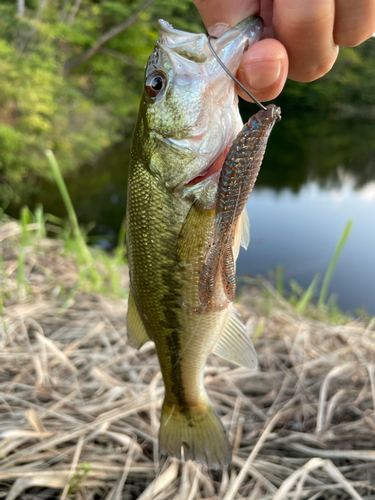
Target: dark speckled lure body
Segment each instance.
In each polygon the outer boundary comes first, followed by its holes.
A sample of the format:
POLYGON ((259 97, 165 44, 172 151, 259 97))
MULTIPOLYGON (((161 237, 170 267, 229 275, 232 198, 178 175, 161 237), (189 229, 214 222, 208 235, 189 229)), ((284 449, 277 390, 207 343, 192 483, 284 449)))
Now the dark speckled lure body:
POLYGON ((268 139, 275 122, 281 120, 281 110, 273 104, 267 106, 266 110, 261 110, 250 118, 236 138, 229 151, 220 176, 215 214, 215 222, 212 237, 208 247, 204 264, 201 271, 199 283, 199 298, 202 306, 208 309, 217 309, 223 307, 215 298, 215 284, 220 274, 227 301, 233 302, 235 294, 235 266, 232 250, 237 224, 257 178, 264 155, 268 139))

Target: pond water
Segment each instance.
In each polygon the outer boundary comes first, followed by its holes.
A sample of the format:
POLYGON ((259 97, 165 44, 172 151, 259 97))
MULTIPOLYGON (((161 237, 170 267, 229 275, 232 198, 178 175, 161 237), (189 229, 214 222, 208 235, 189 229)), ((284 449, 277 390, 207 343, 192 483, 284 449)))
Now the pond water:
POLYGON ((375 182, 370 182, 360 189, 354 190, 352 178, 345 178, 340 187, 330 188, 322 188, 315 182, 309 182, 296 194, 287 189, 278 193, 268 188, 259 188, 254 190, 247 204, 251 228, 251 241, 247 252, 241 250, 237 263, 237 275, 268 275, 269 270, 275 270, 278 265, 283 265, 286 284, 293 278, 306 290, 317 272, 320 277, 318 289, 320 289, 328 264, 348 220, 352 219, 354 223, 352 230, 338 262, 329 291, 334 293, 342 310, 353 310, 360 307, 375 315, 375 182))
MULTIPOLYGON (((283 265, 286 284, 294 278, 304 289, 310 284, 315 274, 319 272, 321 283, 332 255, 347 221, 353 219, 354 225, 348 241, 340 257, 329 291, 336 295, 338 303, 343 310, 350 311, 363 307, 370 313, 375 313, 375 120, 332 116, 307 115, 284 103, 277 103, 282 105, 283 118, 272 133, 258 180, 247 206, 251 223, 251 243, 248 251, 241 250, 237 267, 237 275, 267 275, 279 265, 283 265)), ((91 242, 109 248, 116 243, 117 234, 125 213, 130 137, 126 137, 123 142, 110 149, 95 165, 86 165, 66 179, 80 223, 95 221, 96 226, 91 233, 91 242)), ((38 202, 42 203, 45 211, 60 216, 65 216, 65 211, 55 185, 44 182, 38 195, 24 201, 32 208, 38 202)), ((242 111, 245 119, 255 112, 255 108, 244 104, 242 111)), ((12 204, 7 212, 18 217, 19 206, 12 204)))

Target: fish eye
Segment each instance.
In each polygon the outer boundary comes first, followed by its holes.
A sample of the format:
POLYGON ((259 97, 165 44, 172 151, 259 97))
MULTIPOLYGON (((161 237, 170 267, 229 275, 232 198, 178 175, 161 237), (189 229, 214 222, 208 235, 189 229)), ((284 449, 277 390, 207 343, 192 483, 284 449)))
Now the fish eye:
POLYGON ((156 72, 151 73, 148 77, 145 84, 148 94, 152 97, 156 97, 165 86, 166 82, 166 78, 165 74, 159 71, 154 71, 156 72))

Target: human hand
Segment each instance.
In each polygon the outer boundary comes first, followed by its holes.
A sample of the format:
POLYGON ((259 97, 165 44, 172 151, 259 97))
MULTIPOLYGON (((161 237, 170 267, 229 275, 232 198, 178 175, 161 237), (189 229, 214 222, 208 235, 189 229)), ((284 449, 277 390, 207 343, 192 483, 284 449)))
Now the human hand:
MULTIPOLYGON (((194 0, 210 35, 220 36, 224 31, 250 15, 259 14, 265 22, 265 27, 262 40, 249 48, 244 55, 236 77, 260 101, 270 100, 279 95, 287 78, 302 82, 313 81, 327 73, 332 67, 338 55, 338 46, 352 47, 361 43, 370 37, 375 31, 375 0, 194 0)), ((243 91, 238 88, 239 93, 245 100, 250 100, 243 91)))

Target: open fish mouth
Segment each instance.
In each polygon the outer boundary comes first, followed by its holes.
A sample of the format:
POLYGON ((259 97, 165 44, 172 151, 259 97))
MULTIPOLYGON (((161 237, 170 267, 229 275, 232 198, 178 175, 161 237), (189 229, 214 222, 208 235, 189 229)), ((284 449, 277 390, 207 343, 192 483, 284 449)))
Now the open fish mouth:
POLYGON ((201 183, 212 177, 216 174, 221 171, 229 149, 229 145, 227 145, 224 150, 219 156, 216 160, 207 167, 199 174, 195 177, 186 183, 185 183, 184 187, 191 187, 201 183))
POLYGON ((206 210, 213 209, 216 203, 217 191, 221 172, 228 154, 232 141, 230 141, 218 154, 214 160, 209 162, 207 166, 202 169, 200 173, 196 175, 179 186, 174 191, 175 195, 191 202, 195 202, 201 209, 206 210))
MULTIPOLYGON (((200 113, 186 113, 192 118, 182 134, 180 129, 177 134, 169 135, 168 143, 172 142, 177 150, 184 148, 186 155, 180 154, 181 160, 176 169, 167 170, 168 180, 168 187, 172 188, 174 195, 189 203, 194 203, 205 211, 215 206, 220 175, 231 145, 243 125, 238 108, 238 102, 233 81, 226 73, 211 52, 206 37, 199 38, 199 43, 190 44, 183 53, 186 70, 180 86, 178 77, 174 81, 177 89, 183 96, 182 102, 186 101, 186 89, 194 89, 198 82, 203 82, 195 94, 188 99, 200 106, 200 113), (191 52, 193 45, 195 52, 203 54, 205 58, 197 72, 195 55, 188 57, 188 48, 191 52), (191 69, 188 64, 196 64, 191 69)), ((212 40, 211 44, 223 63, 232 73, 236 73, 244 51, 259 39, 263 28, 263 22, 258 18, 252 17, 243 21, 217 39, 212 40)), ((173 55, 176 47, 168 46, 168 53, 173 63, 173 55)), ((181 41, 179 41, 178 50, 181 56, 181 41)))

